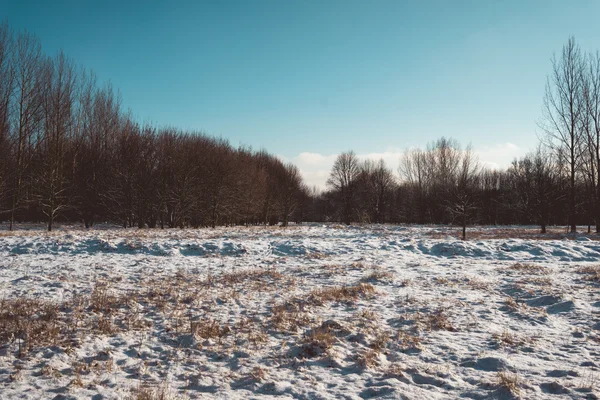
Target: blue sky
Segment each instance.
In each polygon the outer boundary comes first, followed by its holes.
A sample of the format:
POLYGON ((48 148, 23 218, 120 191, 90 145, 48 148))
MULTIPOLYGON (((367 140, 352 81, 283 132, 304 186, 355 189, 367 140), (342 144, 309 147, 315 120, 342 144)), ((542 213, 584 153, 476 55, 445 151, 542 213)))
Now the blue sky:
POLYGON ((271 151, 300 165, 310 183, 321 184, 334 155, 349 148, 366 157, 384 156, 392 165, 402 149, 423 145, 443 135, 453 137, 465 144, 472 143, 484 162, 501 166, 535 146, 545 82, 553 51, 558 51, 572 34, 584 50, 600 49, 600 1, 366 1, 344 0, 298 1, 57 1, 0 0, 0 19, 6 19, 15 30, 26 29, 38 35, 46 52, 51 54, 61 49, 81 64, 94 70, 101 81, 110 81, 121 91, 123 103, 140 121, 196 129, 229 139, 233 145, 246 144, 271 151))

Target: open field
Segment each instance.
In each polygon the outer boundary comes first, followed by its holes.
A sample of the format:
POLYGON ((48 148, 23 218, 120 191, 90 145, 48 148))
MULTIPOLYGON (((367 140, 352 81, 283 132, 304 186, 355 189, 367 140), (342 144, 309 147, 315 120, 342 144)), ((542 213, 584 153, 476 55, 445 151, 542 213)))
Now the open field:
POLYGON ((351 227, 313 225, 287 228, 219 228, 212 230, 60 230, 49 234, 33 229, 0 233, 0 395, 1 399, 34 398, 155 399, 186 398, 263 398, 333 399, 388 398, 417 399, 473 398, 597 398, 600 394, 600 243, 594 235, 566 236, 557 230, 544 238, 536 237, 535 228, 472 229, 472 241, 457 240, 458 231, 445 228, 377 226, 351 227))

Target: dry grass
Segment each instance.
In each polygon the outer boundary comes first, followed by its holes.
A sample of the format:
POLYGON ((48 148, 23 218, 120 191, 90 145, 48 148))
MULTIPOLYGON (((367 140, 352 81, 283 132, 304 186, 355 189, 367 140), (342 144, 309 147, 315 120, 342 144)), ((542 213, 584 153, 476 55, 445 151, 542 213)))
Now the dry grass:
POLYGON ((391 378, 400 379, 405 377, 405 373, 404 375, 405 370, 401 365, 397 364, 392 364, 392 365, 388 367, 384 373, 385 378, 391 378))
POLYGON ((51 366, 46 364, 41 369, 40 373, 42 376, 55 378, 56 379, 60 378, 62 375, 60 371, 59 371, 55 368, 51 366))
POLYGON ((255 349, 256 349, 265 344, 268 342, 268 334, 261 330, 250 330, 247 334, 247 339, 250 344, 252 344, 255 349))
POLYGON ((256 366, 251 370, 250 375, 253 379, 259 382, 263 382, 267 377, 268 376, 267 371, 266 369, 259 366, 256 366))
POLYGON ((403 330, 398 330, 394 339, 394 343, 398 346, 401 351, 418 350, 422 350, 422 343, 421 338, 417 336, 403 330))
POLYGON ((245 270, 222 274, 213 279, 220 284, 231 286, 244 283, 248 281, 260 281, 265 283, 284 279, 283 275, 279 272, 273 269, 252 269, 248 270, 245 270))
POLYGON ((154 387, 145 385, 141 385, 134 389, 132 391, 127 400, 175 400, 184 399, 184 397, 179 396, 172 393, 167 383, 166 382, 157 387, 154 387))
POLYGON ((97 321, 94 326, 99 333, 106 335, 113 335, 117 333, 120 329, 113 322, 112 318, 105 316, 101 316, 97 321))
POLYGON ((522 282, 523 283, 528 283, 534 285, 535 285, 546 287, 549 291, 553 285, 553 281, 551 278, 545 277, 528 277, 527 279, 522 282))
POLYGON ((507 308, 512 311, 519 311, 525 305, 518 303, 517 303, 516 299, 511 296, 510 296, 508 297, 507 297, 504 303, 507 308))
POLYGON ((301 328, 307 325, 311 321, 307 313, 302 309, 302 304, 297 301, 288 301, 271 308, 271 314, 270 323, 277 331, 282 332, 296 333, 301 328))
POLYGON ((522 384, 521 380, 518 374, 505 371, 500 371, 497 375, 497 385, 506 390, 515 396, 520 396, 520 388, 522 384))
POLYGON ((577 270, 578 273, 587 275, 586 279, 592 281, 596 282, 600 282, 600 265, 595 265, 593 266, 588 266, 582 267, 577 270))
POLYGON ((360 298, 374 295, 376 292, 374 287, 368 283, 359 283, 359 284, 348 286, 340 286, 328 287, 311 291, 308 296, 308 304, 321 305, 331 302, 340 302, 351 303, 356 301, 360 298))
POLYGON ((362 309, 356 313, 356 317, 362 322, 366 321, 370 322, 374 322, 376 323, 379 317, 375 311, 370 309, 362 309))
POLYGON ((0 302, 0 343, 17 343, 18 347, 18 357, 25 355, 30 350, 35 347, 50 345, 56 344, 61 336, 60 307, 56 304, 52 302, 34 299, 24 298, 18 299, 2 299, 0 302))
POLYGON ((493 339, 500 345, 503 347, 507 347, 516 348, 524 345, 531 344, 536 340, 532 337, 520 336, 505 329, 501 334, 496 334, 498 333, 492 335, 493 339))
POLYGON ((380 331, 376 333, 375 334, 372 340, 370 341, 369 346, 372 349, 378 352, 380 352, 387 348, 388 344, 391 340, 390 333, 386 331, 380 331))
POLYGON ((316 252, 311 252, 306 254, 305 257, 306 259, 315 260, 320 260, 325 259, 329 257, 330 256, 326 254, 321 252, 315 251, 316 252))
POLYGON ((489 291, 491 287, 490 283, 477 278, 467 278, 466 282, 465 283, 468 287, 474 290, 489 291))
POLYGON ((206 319, 194 322, 190 322, 191 327, 190 327, 192 335, 203 339, 217 339, 221 344, 224 337, 231 333, 231 328, 227 325, 223 325, 219 324, 216 320, 206 319))
POLYGON ((379 269, 374 269, 362 278, 361 277, 361 282, 392 282, 394 279, 394 274, 390 272, 379 269))
POLYGON ((373 368, 377 366, 378 362, 379 352, 373 349, 367 349, 360 352, 356 357, 356 361, 358 365, 364 368, 373 368))
POLYGON ((452 281, 444 277, 435 277, 434 280, 435 284, 440 285, 448 286, 451 287, 455 286, 455 282, 452 281))
POLYGON ((517 300, 511 296, 506 298, 504 304, 507 309, 511 311, 527 317, 547 316, 547 312, 545 308, 541 307, 532 307, 525 304, 517 302, 517 300))
POLYGON ((333 332, 328 329, 314 329, 304 336, 299 354, 301 358, 312 358, 323 355, 331 349, 337 338, 333 332))
POLYGON ((110 314, 119 308, 122 304, 121 299, 114 295, 109 291, 108 283, 104 282, 96 282, 96 283, 93 289, 89 300, 89 304, 91 311, 97 312, 105 314, 110 314))
POLYGON ((506 268, 507 270, 514 271, 522 273, 535 274, 540 274, 547 273, 548 269, 544 267, 535 264, 527 263, 516 263, 506 268))
POLYGON ((450 320, 447 309, 439 308, 433 312, 425 315, 422 321, 425 325, 426 329, 431 330, 444 330, 453 332, 457 330, 450 320))
POLYGON ((368 268, 369 266, 364 263, 360 262, 354 262, 349 265, 349 269, 363 270, 368 268))

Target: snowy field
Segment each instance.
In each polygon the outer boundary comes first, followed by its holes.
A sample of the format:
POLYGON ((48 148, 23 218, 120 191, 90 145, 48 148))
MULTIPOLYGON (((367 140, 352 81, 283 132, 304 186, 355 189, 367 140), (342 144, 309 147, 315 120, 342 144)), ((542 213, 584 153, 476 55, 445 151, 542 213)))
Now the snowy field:
POLYGON ((466 243, 457 239, 458 231, 431 227, 349 227, 315 225, 283 229, 262 227, 179 230, 64 229, 49 234, 35 229, 0 234, 0 399, 110 399, 231 398, 350 399, 373 398, 425 399, 468 398, 597 398, 600 394, 600 242, 584 236, 564 238, 560 230, 545 241, 518 228, 503 229, 479 228, 466 243))

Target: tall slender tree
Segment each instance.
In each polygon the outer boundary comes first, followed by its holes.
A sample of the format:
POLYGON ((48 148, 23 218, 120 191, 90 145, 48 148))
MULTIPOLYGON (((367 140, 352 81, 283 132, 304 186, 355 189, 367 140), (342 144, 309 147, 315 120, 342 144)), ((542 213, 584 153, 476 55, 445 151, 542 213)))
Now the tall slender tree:
POLYGON ((15 84, 15 99, 13 103, 14 110, 15 126, 12 141, 12 145, 14 153, 14 167, 10 187, 11 197, 9 230, 13 229, 16 214, 22 203, 25 182, 33 153, 38 142, 34 135, 40 127, 42 103, 42 56, 40 44, 36 37, 24 31, 17 36, 12 56, 15 84))
POLYGON ((582 93, 583 87, 584 62, 581 51, 572 36, 563 47, 560 58, 552 57, 552 75, 547 79, 546 91, 543 104, 544 119, 540 124, 541 128, 546 132, 551 144, 556 148, 561 148, 567 158, 569 179, 568 210, 568 222, 571 232, 576 232, 576 217, 577 213, 576 194, 576 178, 579 160, 581 155, 580 146, 583 136, 581 125, 581 118, 585 110, 582 93))
POLYGON ((360 164, 356 155, 352 150, 339 155, 335 161, 328 180, 327 181, 328 186, 340 193, 342 205, 342 219, 345 224, 349 225, 352 220, 353 207, 357 181, 360 175, 360 164))

